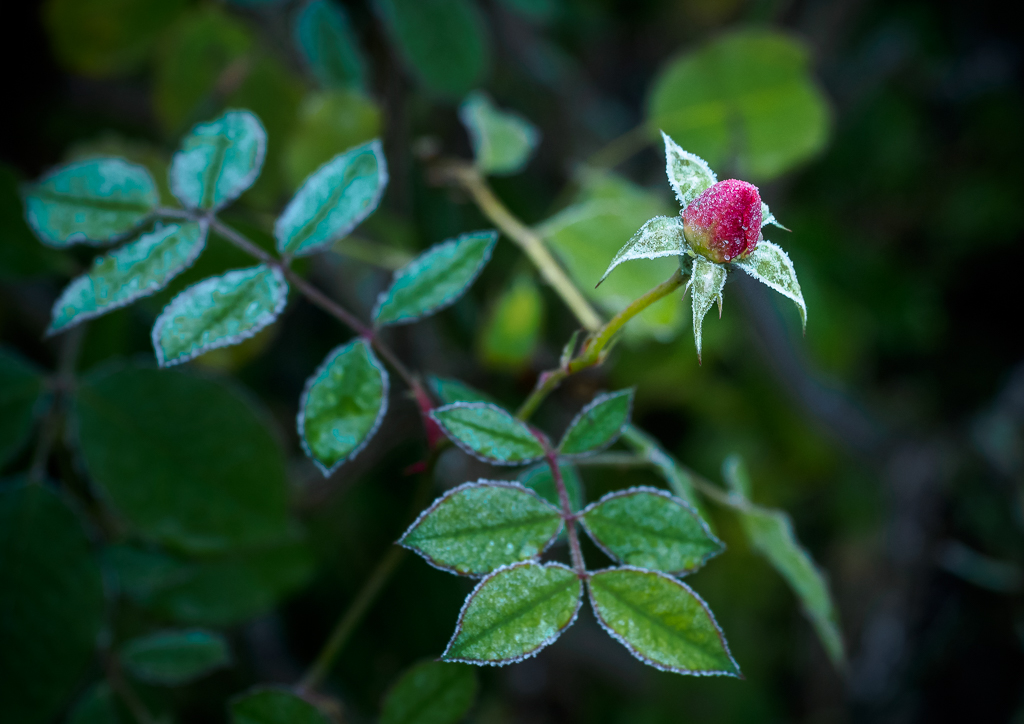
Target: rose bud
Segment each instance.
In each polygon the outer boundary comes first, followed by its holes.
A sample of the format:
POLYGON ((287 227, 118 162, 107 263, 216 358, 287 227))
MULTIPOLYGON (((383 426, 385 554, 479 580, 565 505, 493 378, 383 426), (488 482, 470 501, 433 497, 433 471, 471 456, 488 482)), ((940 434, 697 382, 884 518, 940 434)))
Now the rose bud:
POLYGON ((761 234, 762 213, 760 196, 757 187, 743 181, 731 179, 717 182, 692 201, 682 213, 684 236, 695 252, 716 263, 723 263, 745 258, 755 249, 761 234))

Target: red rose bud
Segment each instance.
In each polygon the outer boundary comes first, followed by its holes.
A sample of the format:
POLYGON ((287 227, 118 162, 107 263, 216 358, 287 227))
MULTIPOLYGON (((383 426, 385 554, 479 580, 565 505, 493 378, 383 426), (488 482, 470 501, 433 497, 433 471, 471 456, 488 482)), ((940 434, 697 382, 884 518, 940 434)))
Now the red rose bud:
POLYGON ((695 252, 716 263, 723 263, 745 258, 756 248, 759 239, 762 220, 761 201, 757 187, 743 181, 731 179, 717 182, 692 201, 682 213, 684 236, 695 252))

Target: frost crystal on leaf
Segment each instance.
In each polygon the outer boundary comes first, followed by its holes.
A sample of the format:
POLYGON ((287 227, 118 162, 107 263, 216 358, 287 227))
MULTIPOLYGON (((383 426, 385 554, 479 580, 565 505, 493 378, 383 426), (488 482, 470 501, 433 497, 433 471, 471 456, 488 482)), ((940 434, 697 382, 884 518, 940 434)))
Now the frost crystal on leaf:
POLYGON ((806 328, 807 309, 793 265, 787 253, 776 244, 762 240, 752 254, 744 260, 735 262, 735 265, 760 282, 794 301, 800 311, 803 327, 806 328))
POLYGON ((721 303, 721 296, 727 277, 727 272, 724 266, 715 263, 698 256, 693 260, 693 270, 689 284, 691 293, 692 307, 692 316, 696 348, 699 361, 701 356, 702 321, 707 312, 715 302, 721 303))
POLYGON ((678 217, 669 217, 659 216, 648 220, 618 252, 599 281, 598 287, 616 266, 626 261, 638 259, 653 259, 668 256, 678 256, 687 252, 689 247, 684 237, 682 220, 678 217))
POLYGON ((761 228, 767 225, 772 225, 784 230, 791 231, 787 227, 783 226, 770 211, 768 205, 762 201, 761 204, 762 217, 761 228))
POLYGON ((682 209, 686 209, 693 200, 704 191, 716 183, 717 177, 705 161, 697 156, 684 150, 672 139, 662 131, 662 136, 665 144, 666 164, 666 171, 669 182, 673 189, 682 209))

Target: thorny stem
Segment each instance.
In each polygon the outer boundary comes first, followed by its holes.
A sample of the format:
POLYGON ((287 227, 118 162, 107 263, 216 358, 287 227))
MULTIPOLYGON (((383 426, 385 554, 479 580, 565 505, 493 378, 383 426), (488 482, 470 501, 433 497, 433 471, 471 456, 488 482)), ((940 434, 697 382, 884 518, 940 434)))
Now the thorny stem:
POLYGON ((557 455, 543 435, 534 433, 545 450, 546 460, 551 470, 556 489, 559 497, 562 517, 565 523, 573 568, 579 580, 584 580, 588 577, 580 545, 576 523, 576 517, 572 510, 571 504, 568 493, 558 462, 557 455))

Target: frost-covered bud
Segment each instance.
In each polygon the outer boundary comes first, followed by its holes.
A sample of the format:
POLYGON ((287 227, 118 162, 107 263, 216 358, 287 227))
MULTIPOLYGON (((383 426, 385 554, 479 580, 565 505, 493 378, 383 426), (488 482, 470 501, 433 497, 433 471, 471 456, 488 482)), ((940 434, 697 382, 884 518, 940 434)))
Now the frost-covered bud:
POLYGON ((716 183, 692 201, 682 213, 684 237, 695 252, 716 263, 723 263, 745 258, 756 248, 759 239, 762 220, 761 201, 757 187, 743 181, 731 179, 716 183))

